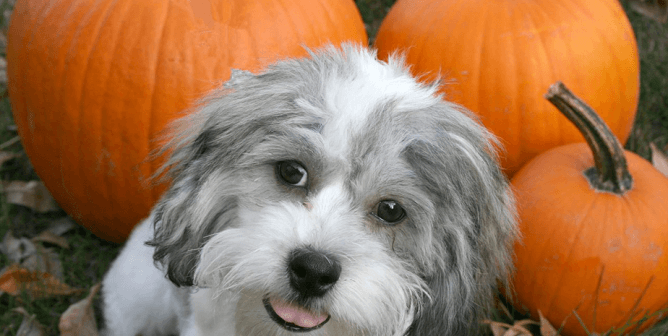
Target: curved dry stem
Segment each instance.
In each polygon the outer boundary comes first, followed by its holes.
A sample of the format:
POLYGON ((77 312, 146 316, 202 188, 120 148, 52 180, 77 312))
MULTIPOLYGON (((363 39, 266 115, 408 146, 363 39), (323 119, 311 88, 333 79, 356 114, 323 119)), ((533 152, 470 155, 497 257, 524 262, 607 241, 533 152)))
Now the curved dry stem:
POLYGON ((621 195, 632 188, 633 180, 628 170, 627 163, 622 145, 602 119, 589 106, 576 96, 560 81, 550 86, 545 97, 565 116, 579 129, 593 152, 595 166, 584 172, 592 187, 599 191, 606 191, 621 195))

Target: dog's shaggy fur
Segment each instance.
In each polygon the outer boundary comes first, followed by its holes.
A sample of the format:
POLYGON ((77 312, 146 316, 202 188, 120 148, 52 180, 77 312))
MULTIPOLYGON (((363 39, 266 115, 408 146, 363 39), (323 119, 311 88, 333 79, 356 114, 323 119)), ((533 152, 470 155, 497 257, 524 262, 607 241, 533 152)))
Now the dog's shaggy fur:
POLYGON ((478 335, 481 321, 490 310, 498 281, 504 282, 511 267, 510 248, 517 234, 513 200, 506 180, 496 163, 494 138, 462 108, 442 100, 435 84, 424 86, 411 77, 399 57, 386 63, 377 61, 373 52, 346 44, 340 50, 331 47, 303 59, 290 59, 273 65, 259 75, 236 70, 224 89, 208 98, 197 111, 185 119, 170 146, 172 153, 166 169, 173 183, 147 220, 138 226, 104 280, 104 310, 108 335, 293 335, 293 331, 314 335, 478 335))

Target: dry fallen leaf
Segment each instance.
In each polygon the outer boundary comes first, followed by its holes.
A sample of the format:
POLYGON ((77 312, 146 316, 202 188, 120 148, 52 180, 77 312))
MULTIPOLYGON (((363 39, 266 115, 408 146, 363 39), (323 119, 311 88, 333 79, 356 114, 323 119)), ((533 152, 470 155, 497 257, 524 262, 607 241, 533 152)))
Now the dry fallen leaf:
POLYGON ((0 57, 0 84, 6 84, 7 82, 7 63, 4 57, 0 57))
POLYGON ((542 336, 557 336, 558 334, 557 330, 553 327, 547 319, 543 316, 541 311, 539 309, 538 311, 540 322, 540 331, 542 336))
MULTIPOLYGON (((0 150, 3 150, 15 144, 20 142, 20 136, 15 136, 15 137, 9 140, 4 142, 5 143, 0 144, 0 150)), ((0 68, 1 66, 1 61, 0 63, 0 68)), ((0 59, 2 59, 1 57, 0 59)))
POLYGON ((5 50, 7 44, 7 40, 6 35, 4 31, 0 30, 0 48, 2 48, 2 50, 5 50))
POLYGON ((16 158, 20 156, 19 154, 10 152, 0 151, 0 166, 6 162, 12 159, 16 158))
POLYGON ((524 320, 516 321, 509 331, 512 330, 516 333, 511 334, 514 336, 514 335, 531 336, 531 332, 525 327, 531 324, 538 324, 537 322, 527 319, 524 320))
POLYGON ((24 308, 20 307, 12 310, 15 312, 21 313, 24 317, 16 335, 19 336, 41 336, 45 335, 44 329, 40 323, 36 319, 36 315, 30 315, 24 308))
POLYGON ((80 293, 82 289, 73 288, 68 285, 61 282, 54 276, 48 273, 36 271, 31 271, 21 267, 17 264, 13 264, 5 269, 0 276, 0 290, 14 296, 18 296, 24 289, 33 299, 61 295, 70 295, 80 293))
POLYGON ((37 252, 33 257, 29 258, 21 264, 22 267, 31 271, 36 271, 50 274, 63 283, 64 280, 62 264, 59 257, 58 253, 52 249, 46 248, 39 244, 35 245, 37 252))
POLYGON ((25 260, 32 256, 36 253, 36 248, 33 242, 26 238, 18 238, 14 237, 11 231, 8 231, 0 244, 0 252, 4 254, 12 263, 20 264, 25 260))
POLYGON ((5 3, 5 8, 9 8, 4 10, 3 14, 5 22, 10 22, 11 14, 12 16, 13 9, 15 6, 16 0, 6 0, 5 3))
POLYGON ((512 314, 506 306, 506 305, 502 303, 499 300, 496 305, 498 311, 502 312, 505 316, 505 317, 510 319, 513 320, 513 316, 512 314))
POLYGON ((7 256, 11 263, 19 264, 22 268, 33 271, 45 272, 51 274, 62 281, 63 277, 62 265, 59 257, 57 253, 51 249, 42 247, 40 244, 36 244, 32 241, 26 238, 14 238, 10 230, 5 236, 0 244, 0 251, 7 256))
POLYGON ((69 249, 69 244, 66 238, 55 234, 48 230, 42 232, 38 235, 30 239, 34 242, 44 242, 56 245, 65 249, 69 249))
POLYGON ((22 181, 3 181, 2 183, 3 189, 6 195, 6 199, 8 203, 25 206, 41 213, 59 210, 59 208, 57 204, 42 182, 40 181, 30 181, 26 182, 22 181))
POLYGON ((653 143, 650 143, 651 152, 652 156, 652 162, 655 168, 663 174, 668 177, 668 156, 662 151, 653 143))
POLYGON ((645 16, 655 20, 661 23, 665 23, 668 19, 668 1, 664 0, 632 0, 630 4, 633 9, 639 13, 645 16))
POLYGON ((99 290, 101 285, 99 283, 92 287, 88 296, 84 299, 70 306, 61 316, 59 325, 60 336, 97 336, 97 326, 94 313, 92 306, 93 300, 99 290))
POLYGON ((509 325, 504 323, 493 321, 485 321, 485 323, 489 324, 493 334, 493 336, 503 336, 508 328, 511 326, 509 325))
POLYGON ((494 336, 532 336, 531 332, 525 328, 526 325, 531 324, 536 324, 536 322, 529 320, 524 320, 518 321, 513 325, 501 322, 485 320, 484 323, 489 324, 491 329, 494 336))
POLYGON ((46 231, 54 234, 60 236, 72 229, 76 227, 76 224, 72 218, 68 216, 62 217, 51 221, 46 231))

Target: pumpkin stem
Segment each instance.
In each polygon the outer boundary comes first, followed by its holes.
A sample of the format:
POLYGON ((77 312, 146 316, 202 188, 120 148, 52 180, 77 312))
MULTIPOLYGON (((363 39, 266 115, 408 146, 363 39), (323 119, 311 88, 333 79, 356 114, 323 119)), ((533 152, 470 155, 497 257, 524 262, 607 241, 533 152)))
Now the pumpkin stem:
POLYGON ((578 128, 586 140, 593 153, 595 163, 595 167, 587 169, 584 173, 592 187, 599 191, 606 191, 621 195, 632 188, 633 180, 628 170, 623 148, 618 140, 609 128, 593 109, 576 96, 560 81, 550 86, 545 97, 565 116, 578 128))

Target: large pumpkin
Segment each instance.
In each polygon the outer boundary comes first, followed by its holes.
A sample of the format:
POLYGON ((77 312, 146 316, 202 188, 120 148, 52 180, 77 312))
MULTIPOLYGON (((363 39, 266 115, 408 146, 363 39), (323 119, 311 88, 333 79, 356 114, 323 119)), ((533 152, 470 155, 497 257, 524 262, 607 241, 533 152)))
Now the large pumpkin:
POLYGON ((513 280, 517 304, 520 309, 527 308, 535 315, 539 309, 556 327, 566 320, 562 335, 587 335, 574 313, 581 319, 589 332, 601 334, 613 328, 614 335, 633 334, 648 327, 660 317, 657 311, 668 308, 668 184, 668 180, 648 162, 633 153, 624 151, 619 143, 595 113, 562 86, 551 87, 549 96, 582 130, 589 144, 570 144, 550 150, 532 160, 513 177, 512 184, 516 191, 523 242, 516 245, 516 273, 513 280), (638 322, 645 317, 650 318, 643 325, 638 322))
POLYGON ((415 74, 429 73, 425 79, 441 78, 446 98, 461 104, 480 115, 482 123, 500 137, 507 152, 501 159, 502 165, 510 176, 531 158, 548 149, 562 144, 583 141, 578 132, 541 97, 549 85, 559 80, 569 83, 602 117, 621 141, 626 141, 632 127, 639 96, 639 60, 633 31, 618 0, 399 0, 391 10, 381 25, 375 44, 382 59, 396 51, 405 52, 407 60, 415 74))
POLYGON ((350 40, 366 45, 367 41, 363 24, 353 0, 20 0, 16 4, 9 29, 7 53, 10 100, 23 145, 37 172, 60 205, 75 219, 100 237, 117 242, 124 240, 135 223, 148 214, 150 208, 164 190, 164 186, 152 187, 149 180, 163 160, 147 160, 147 155, 159 146, 158 138, 166 124, 200 97, 229 78, 231 67, 254 71, 279 58, 306 55, 304 46, 314 49, 327 43, 337 44, 350 40))

